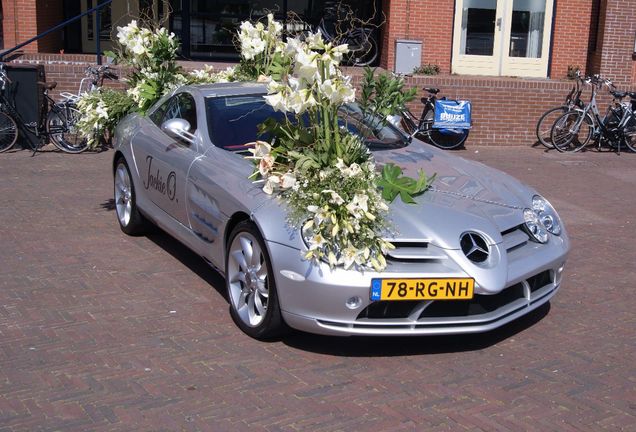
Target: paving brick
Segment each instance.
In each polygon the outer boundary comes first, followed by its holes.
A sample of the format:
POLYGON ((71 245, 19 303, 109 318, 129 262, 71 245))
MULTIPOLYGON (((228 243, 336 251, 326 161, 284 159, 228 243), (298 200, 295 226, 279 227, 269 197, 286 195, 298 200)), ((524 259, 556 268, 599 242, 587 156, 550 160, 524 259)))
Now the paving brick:
POLYGON ((632 242, 635 232, 636 155, 604 153, 560 154, 532 148, 471 147, 456 154, 494 165, 534 186, 556 206, 565 221, 573 246, 562 289, 547 308, 497 331, 480 335, 424 338, 333 338, 294 333, 271 343, 260 343, 241 334, 229 316, 222 278, 196 256, 162 233, 133 238, 121 234, 113 212, 106 204, 111 198, 110 152, 67 155, 50 150, 31 157, 28 151, 1 154, 0 260, 0 431, 128 431, 132 430, 235 431, 480 431, 504 430, 569 431, 636 431, 635 317, 633 313, 636 252, 632 242))

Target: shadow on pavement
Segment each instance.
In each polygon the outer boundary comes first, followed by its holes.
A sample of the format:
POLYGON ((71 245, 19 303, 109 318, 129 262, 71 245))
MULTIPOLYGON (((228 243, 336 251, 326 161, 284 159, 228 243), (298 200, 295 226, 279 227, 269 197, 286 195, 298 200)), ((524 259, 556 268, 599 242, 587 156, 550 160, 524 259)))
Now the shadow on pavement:
MULTIPOLYGON (((547 303, 525 316, 494 331, 479 334, 434 336, 390 337, 341 337, 316 335, 292 330, 286 335, 268 342, 281 342, 290 347, 305 351, 336 356, 359 357, 379 357, 433 354, 481 350, 494 345, 523 331, 539 322, 547 315, 551 305, 547 303)), ((146 237, 170 254, 196 274, 228 301, 224 277, 204 260, 178 241, 162 231, 150 234, 146 237)))
POLYGON ((110 211, 114 210, 115 208, 115 200, 112 198, 110 198, 100 204, 100 206, 103 210, 110 211))
POLYGON ((157 232, 147 235, 147 238, 170 254, 172 256, 186 266, 220 294, 228 302, 224 277, 202 258, 193 252, 185 246, 169 235, 157 228, 157 232))

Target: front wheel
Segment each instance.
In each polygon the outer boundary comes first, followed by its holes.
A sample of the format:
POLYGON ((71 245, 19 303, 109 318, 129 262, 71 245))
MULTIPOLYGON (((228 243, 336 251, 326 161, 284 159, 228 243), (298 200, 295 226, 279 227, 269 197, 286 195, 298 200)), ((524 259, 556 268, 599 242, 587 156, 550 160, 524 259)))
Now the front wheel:
POLYGON ((594 122, 590 116, 580 111, 571 111, 564 114, 555 121, 551 133, 551 142, 558 151, 563 152, 577 152, 584 148, 590 141, 593 133, 594 126, 594 122))
POLYGON ((231 316, 240 329, 249 336, 258 339, 268 339, 279 335, 285 327, 281 316, 276 286, 271 263, 265 244, 255 224, 250 221, 243 221, 234 228, 230 235, 226 252, 225 268, 226 272, 226 280, 231 316))
POLYGON ((0 111, 0 153, 8 150, 13 147, 13 146, 17 140, 18 135, 18 131, 16 123, 12 117, 5 113, 0 111))
POLYGON ((88 140, 80 132, 76 125, 80 118, 80 112, 74 106, 59 104, 53 106, 47 117, 47 131, 53 144, 62 151, 69 153, 79 153, 85 151, 88 147, 88 140))

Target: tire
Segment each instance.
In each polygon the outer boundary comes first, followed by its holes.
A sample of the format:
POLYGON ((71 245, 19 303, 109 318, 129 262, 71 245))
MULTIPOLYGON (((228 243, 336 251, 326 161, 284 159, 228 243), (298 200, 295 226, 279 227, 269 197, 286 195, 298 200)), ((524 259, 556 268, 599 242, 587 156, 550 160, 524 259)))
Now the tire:
POLYGON ((123 232, 131 236, 141 235, 149 231, 151 224, 139 211, 136 201, 136 194, 129 168, 123 157, 117 161, 114 173, 114 192, 115 210, 120 227, 123 232))
POLYGON ((17 125, 13 118, 4 112, 0 112, 0 153, 8 150, 13 147, 17 140, 18 134, 18 130, 17 125))
POLYGON ((636 117, 632 116, 630 120, 627 123, 624 129, 624 142, 625 144, 631 152, 636 152, 636 117))
POLYGON ((536 128, 536 135, 539 142, 545 147, 549 149, 555 148, 551 141, 551 131, 554 124, 558 118, 568 111, 566 107, 556 107, 547 111, 542 115, 537 123, 536 128))
POLYGON ((264 242, 256 226, 250 221, 242 221, 232 230, 227 244, 225 266, 227 292, 230 305, 230 313, 234 321, 240 329, 250 337, 261 340, 270 339, 280 335, 285 327, 280 311, 277 292, 271 262, 264 242))
POLYGON ((584 148, 589 142, 592 136, 594 127, 594 122, 590 116, 586 114, 577 131, 572 129, 580 120, 584 112, 578 111, 571 111, 564 114, 556 120, 551 132, 551 142, 558 151, 563 152, 577 152, 584 148))
POLYGON ((80 153, 84 151, 88 148, 88 141, 75 126, 80 116, 79 111, 72 105, 65 106, 66 105, 54 105, 48 115, 47 120, 47 131, 53 144, 62 151, 69 153, 80 153))
POLYGON ((353 52, 351 58, 351 62, 353 66, 366 66, 371 65, 377 60, 379 52, 378 46, 377 42, 373 36, 369 34, 361 34, 360 37, 364 37, 364 39, 360 44, 360 49, 353 52))
POLYGON ((466 140, 469 133, 469 129, 440 129, 432 128, 434 114, 434 110, 429 110, 426 114, 425 119, 425 123, 429 129, 427 133, 421 134, 425 136, 428 135, 428 142, 442 149, 448 150, 460 147, 466 140))

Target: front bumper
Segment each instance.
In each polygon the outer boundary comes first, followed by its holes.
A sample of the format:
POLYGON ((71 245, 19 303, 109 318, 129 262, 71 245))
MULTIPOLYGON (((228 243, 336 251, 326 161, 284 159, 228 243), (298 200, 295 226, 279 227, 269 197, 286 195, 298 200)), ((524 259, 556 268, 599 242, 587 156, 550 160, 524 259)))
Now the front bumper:
POLYGON ((332 270, 326 264, 314 265, 302 260, 298 250, 275 243, 268 243, 276 274, 276 282, 283 319, 290 327, 311 333, 342 336, 361 335, 374 336, 443 335, 487 332, 529 313, 551 299, 559 289, 568 248, 567 237, 547 245, 541 245, 541 250, 533 250, 530 255, 517 251, 510 254, 503 266, 491 270, 499 273, 496 278, 504 281, 498 290, 482 288, 476 279, 475 294, 473 300, 405 301, 371 301, 370 296, 371 279, 381 277, 402 278, 425 277, 472 277, 451 259, 422 264, 406 263, 390 264, 382 274, 370 271, 362 272, 337 268, 332 270))

